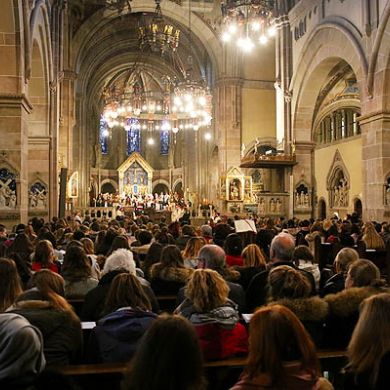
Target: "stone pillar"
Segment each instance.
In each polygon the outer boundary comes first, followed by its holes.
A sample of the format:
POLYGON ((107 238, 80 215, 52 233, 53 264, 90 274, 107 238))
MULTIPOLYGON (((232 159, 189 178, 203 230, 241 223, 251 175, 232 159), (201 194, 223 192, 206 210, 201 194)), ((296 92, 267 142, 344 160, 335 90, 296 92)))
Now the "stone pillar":
POLYGON ((363 171, 363 220, 374 220, 381 221, 386 219, 384 205, 384 189, 385 177, 390 171, 390 113, 386 112, 373 113, 362 116, 359 119, 362 135, 362 149, 363 171))
POLYGON ((216 105, 215 110, 215 118, 216 140, 218 144, 219 152, 219 158, 220 172, 226 173, 229 168, 233 166, 239 166, 241 161, 240 155, 241 143, 241 130, 242 122, 241 118, 242 114, 241 110, 242 102, 242 79, 235 77, 225 77, 218 80, 215 96, 216 105))
MULTIPOLYGON (((0 126, 1 148, 4 152, 0 164, 12 171, 16 174, 17 190, 17 208, 11 213, 15 216, 12 218, 14 223, 19 222, 26 223, 28 218, 28 124, 27 126, 28 117, 33 107, 24 95, 12 95, 0 94, 0 126)), ((5 214, 5 210, 0 210, 0 219, 7 218, 5 214)))

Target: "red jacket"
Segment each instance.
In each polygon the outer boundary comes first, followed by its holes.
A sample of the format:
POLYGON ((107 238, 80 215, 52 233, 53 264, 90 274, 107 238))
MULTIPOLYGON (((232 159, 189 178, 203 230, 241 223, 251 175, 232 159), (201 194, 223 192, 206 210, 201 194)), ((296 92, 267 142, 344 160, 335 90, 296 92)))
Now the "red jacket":
POLYGON ((242 256, 240 256, 226 255, 226 263, 230 266, 243 266, 243 260, 242 256))
POLYGON ((237 323, 233 329, 224 329, 219 325, 215 323, 207 324, 196 325, 195 327, 203 354, 205 360, 223 359, 237 355, 246 355, 248 352, 248 336, 246 328, 241 323, 237 323))

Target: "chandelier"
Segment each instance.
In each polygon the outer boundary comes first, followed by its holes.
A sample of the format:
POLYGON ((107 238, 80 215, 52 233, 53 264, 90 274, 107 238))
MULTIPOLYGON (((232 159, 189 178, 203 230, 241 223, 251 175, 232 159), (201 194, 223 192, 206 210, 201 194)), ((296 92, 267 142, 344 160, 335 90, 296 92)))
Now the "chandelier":
POLYGON ((271 37, 276 34, 275 19, 273 14, 274 0, 226 0, 221 2, 221 8, 223 19, 223 30, 221 35, 222 41, 226 43, 235 42, 238 48, 245 52, 251 52, 257 44, 265 45, 271 37))
POLYGON ((161 55, 171 52, 175 52, 179 44, 180 34, 180 30, 172 25, 164 21, 159 0, 155 0, 156 7, 154 15, 151 21, 147 23, 146 18, 142 17, 138 31, 139 48, 143 51, 149 50, 155 53, 161 53, 161 55))

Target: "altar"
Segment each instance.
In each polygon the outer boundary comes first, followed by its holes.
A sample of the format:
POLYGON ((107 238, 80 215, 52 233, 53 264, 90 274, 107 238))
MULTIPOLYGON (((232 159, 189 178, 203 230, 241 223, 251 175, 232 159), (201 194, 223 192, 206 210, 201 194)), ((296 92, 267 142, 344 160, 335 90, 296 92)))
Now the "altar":
POLYGON ((134 152, 118 167, 119 185, 119 193, 122 198, 131 194, 138 195, 152 194, 153 169, 147 161, 138 152, 134 152))

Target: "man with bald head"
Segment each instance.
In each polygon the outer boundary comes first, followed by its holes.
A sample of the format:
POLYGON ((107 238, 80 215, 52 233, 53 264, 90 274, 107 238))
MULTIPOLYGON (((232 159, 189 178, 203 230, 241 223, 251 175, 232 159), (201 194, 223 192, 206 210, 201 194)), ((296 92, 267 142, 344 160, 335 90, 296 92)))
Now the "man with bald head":
MULTIPOLYGON (((292 257, 295 246, 295 240, 292 235, 283 232, 274 237, 270 246, 270 257, 271 263, 268 264, 267 270, 261 272, 254 276, 251 281, 246 292, 246 302, 248 311, 252 312, 255 308, 266 304, 268 291, 268 274, 271 269, 281 265, 287 265, 297 269, 297 268, 292 261, 292 257)), ((302 270, 298 270, 301 272, 307 277, 312 286, 312 292, 315 292, 315 283, 313 275, 309 272, 302 270)))

